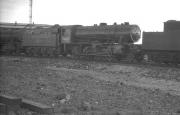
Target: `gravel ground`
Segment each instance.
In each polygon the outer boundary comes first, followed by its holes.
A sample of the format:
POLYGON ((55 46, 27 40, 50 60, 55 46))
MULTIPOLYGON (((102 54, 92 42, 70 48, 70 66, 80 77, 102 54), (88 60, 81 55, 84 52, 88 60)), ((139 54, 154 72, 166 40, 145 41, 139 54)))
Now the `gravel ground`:
POLYGON ((63 67, 71 69, 78 69, 89 70, 112 73, 124 74, 128 75, 126 74, 133 76, 131 75, 136 75, 142 77, 148 77, 152 78, 159 79, 171 80, 180 82, 180 68, 161 67, 145 65, 146 66, 132 65, 124 64, 120 64, 106 63, 100 62, 102 63, 83 61, 76 60, 72 60, 69 62, 62 63, 62 62, 54 64, 57 66, 55 67, 63 67))
POLYGON ((79 73, 78 74, 71 72, 71 69, 86 70, 98 72, 105 75, 108 73, 115 75, 121 75, 129 77, 133 76, 137 76, 141 78, 151 78, 169 80, 173 81, 178 82, 180 81, 180 69, 176 68, 159 67, 147 66, 141 67, 143 66, 117 65, 118 64, 92 62, 75 60, 61 59, 34 58, 14 57, 1 57, 0 60, 1 66, 0 85, 0 89, 1 93, 6 94, 12 95, 20 97, 49 105, 55 108, 57 115, 60 113, 71 115, 135 115, 135 112, 138 115, 176 115, 180 114, 180 96, 174 95, 158 89, 151 89, 140 87, 130 86, 120 82, 115 82, 107 81, 91 75, 87 75, 79 73), (46 68, 51 66, 59 68, 66 68, 70 71, 56 71, 46 68))

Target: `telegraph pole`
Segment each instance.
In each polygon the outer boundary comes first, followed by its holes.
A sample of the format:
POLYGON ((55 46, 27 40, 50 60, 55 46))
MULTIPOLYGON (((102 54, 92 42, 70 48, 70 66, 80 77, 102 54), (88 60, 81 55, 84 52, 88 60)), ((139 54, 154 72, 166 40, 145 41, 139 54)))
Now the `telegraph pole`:
POLYGON ((32 8, 33 0, 29 0, 29 23, 32 24, 32 8))

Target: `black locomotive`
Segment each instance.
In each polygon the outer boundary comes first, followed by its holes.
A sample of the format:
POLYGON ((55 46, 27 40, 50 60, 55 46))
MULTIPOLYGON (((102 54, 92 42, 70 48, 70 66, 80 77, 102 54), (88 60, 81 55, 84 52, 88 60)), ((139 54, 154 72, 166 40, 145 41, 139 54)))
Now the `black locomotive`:
MULTIPOLYGON (((88 26, 75 25, 67 26, 62 26, 56 25, 52 26, 42 25, 26 25, 23 27, 18 35, 16 35, 16 39, 20 40, 21 42, 20 47, 22 48, 16 48, 12 45, 11 44, 11 48, 7 49, 7 52, 20 52, 30 56, 53 56, 62 55, 67 56, 65 55, 79 56, 98 57, 111 59, 115 57, 119 59, 126 58, 131 51, 132 44, 140 39, 140 34, 141 34, 139 26, 135 25, 130 25, 127 21, 126 23, 120 24, 107 25, 106 23, 101 23, 100 25, 88 26)), ((1 32, 5 35, 1 36, 2 39, 7 39, 7 37, 3 37, 8 33, 1 32)), ((13 38, 12 34, 9 38, 13 38)), ((9 32, 13 31, 15 30, 9 30, 9 32)))
POLYGON ((141 61, 145 58, 152 61, 163 63, 180 63, 180 21, 171 20, 164 23, 164 32, 143 32, 143 40, 142 45, 135 45, 134 43, 140 39, 141 31, 138 25, 132 25, 127 22, 120 24, 107 25, 106 23, 101 23, 98 25, 89 26, 73 25, 68 26, 50 25, 21 25, 21 27, 16 26, 11 24, 11 27, 3 27, 1 23, 1 52, 13 54, 25 54, 31 56, 56 56, 61 55, 65 56, 70 55, 74 57, 81 57, 81 56, 94 58, 95 57, 100 57, 100 59, 106 59, 110 60, 112 59, 125 60, 130 62, 135 61, 141 61))

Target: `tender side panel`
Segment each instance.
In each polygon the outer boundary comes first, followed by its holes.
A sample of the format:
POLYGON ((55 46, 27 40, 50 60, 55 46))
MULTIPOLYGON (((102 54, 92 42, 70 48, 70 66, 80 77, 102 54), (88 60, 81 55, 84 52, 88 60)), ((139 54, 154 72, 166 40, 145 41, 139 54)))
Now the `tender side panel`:
POLYGON ((28 29, 30 30, 26 30, 23 36, 23 41, 22 46, 30 46, 37 47, 35 46, 42 47, 55 47, 57 45, 59 36, 57 33, 58 32, 53 29, 52 30, 50 29, 36 29, 32 30, 28 29))
POLYGON ((157 50, 172 51, 180 51, 180 31, 174 31, 172 32, 143 32, 143 45, 142 45, 144 50, 157 50))
POLYGON ((25 39, 23 39, 23 44, 21 45, 26 46, 53 46, 51 47, 56 46, 56 35, 48 34, 42 34, 40 35, 25 35, 25 39))

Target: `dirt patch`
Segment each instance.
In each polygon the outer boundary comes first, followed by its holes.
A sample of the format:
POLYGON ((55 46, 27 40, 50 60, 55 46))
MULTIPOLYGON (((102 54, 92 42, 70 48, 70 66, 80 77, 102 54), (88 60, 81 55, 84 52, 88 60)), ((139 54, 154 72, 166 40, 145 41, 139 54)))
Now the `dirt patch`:
MULTIPOLYGON (((162 80, 164 79, 159 80, 151 78, 144 78, 136 76, 132 76, 122 75, 120 73, 120 75, 108 73, 97 72, 93 71, 85 70, 71 69, 63 68, 51 67, 47 67, 48 69, 55 70, 60 72, 65 71, 70 72, 75 74, 84 75, 88 76, 93 77, 96 79, 104 80, 106 81, 110 81, 115 83, 117 82, 121 82, 127 85, 131 85, 133 86, 145 88, 156 89, 162 90, 166 92, 171 93, 173 95, 179 95, 180 97, 180 82, 178 82, 167 80, 162 80)), ((117 68, 111 68, 113 69, 108 69, 110 70, 117 71, 117 68)), ((129 72, 131 71, 129 70, 128 70, 129 72)), ((125 73, 127 72, 126 70, 125 73)))
MULTIPOLYGON (((179 111, 180 103, 180 96, 174 94, 161 88, 165 87, 154 86, 160 88, 150 88, 143 86, 139 86, 139 83, 144 84, 151 86, 156 84, 156 79, 148 79, 153 83, 150 85, 142 76, 138 77, 138 76, 132 74, 134 70, 124 71, 122 68, 121 72, 109 72, 107 68, 113 65, 92 62, 92 63, 81 61, 62 59, 21 58, 22 61, 11 61, 14 59, 4 60, 3 59, 8 57, 0 58, 1 64, 0 89, 1 93, 12 95, 28 99, 45 104, 49 105, 54 107, 57 114, 78 115, 116 115, 121 113, 124 114, 133 111, 143 115, 167 115, 171 114, 175 115, 179 111), (68 68, 68 64, 69 65, 75 68, 68 68), (88 65, 88 69, 84 69, 86 65, 88 65), (78 67, 77 64, 85 66, 78 67), (53 67, 59 70, 52 70, 53 67), (52 68, 50 69, 46 67, 48 67, 52 68)), ((177 87, 175 80, 170 83, 177 87)), ((159 81, 160 84, 167 83, 159 81)), ((166 86, 169 88, 174 86, 166 86)))

